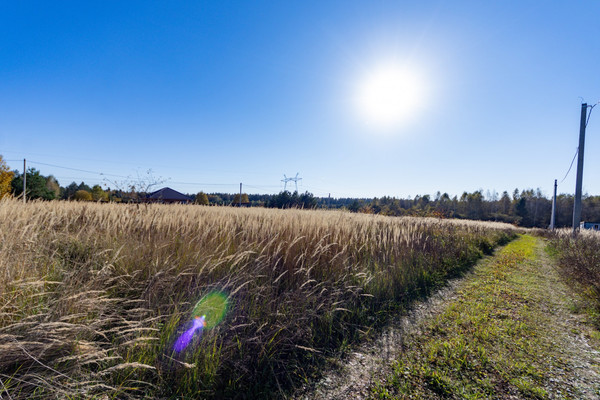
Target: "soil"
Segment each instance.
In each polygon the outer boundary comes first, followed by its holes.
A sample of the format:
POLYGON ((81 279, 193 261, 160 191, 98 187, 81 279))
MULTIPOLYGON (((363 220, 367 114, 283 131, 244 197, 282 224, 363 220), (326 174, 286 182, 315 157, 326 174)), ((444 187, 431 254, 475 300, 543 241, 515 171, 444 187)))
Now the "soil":
MULTIPOLYGON (((566 368, 552 370, 551 385, 547 388, 550 398, 562 398, 561 393, 567 392, 569 398, 600 399, 600 347, 597 340, 591 339, 594 335, 594 329, 583 314, 576 313, 582 300, 560 277, 553 261, 544 252, 544 242, 540 239, 536 249, 541 274, 545 279, 538 283, 536 290, 542 290, 545 294, 538 309, 545 314, 542 319, 549 320, 553 329, 546 330, 549 339, 554 345, 550 359, 559 360, 566 368), (562 391, 555 391, 558 386, 562 391)), ((418 334, 422 326, 444 310, 456 300, 463 286, 469 283, 475 276, 472 272, 460 278, 450 281, 447 286, 434 294, 428 300, 416 303, 406 315, 400 316, 377 338, 356 348, 344 359, 340 360, 317 382, 306 386, 297 392, 292 398, 300 400, 317 399, 361 399, 369 397, 371 387, 385 381, 391 373, 394 360, 401 356, 406 336, 418 334)), ((479 264, 491 262, 495 256, 490 256, 481 260, 479 264)))
POLYGON ((302 388, 293 398, 298 400, 327 399, 362 399, 368 397, 370 387, 383 379, 391 373, 392 362, 399 357, 402 352, 403 340, 404 335, 417 332, 424 321, 436 315, 456 298, 456 294, 471 274, 449 281, 447 285, 424 301, 419 301, 414 304, 407 314, 401 316, 390 324, 379 337, 353 350, 346 358, 341 361, 319 381, 312 386, 302 388))

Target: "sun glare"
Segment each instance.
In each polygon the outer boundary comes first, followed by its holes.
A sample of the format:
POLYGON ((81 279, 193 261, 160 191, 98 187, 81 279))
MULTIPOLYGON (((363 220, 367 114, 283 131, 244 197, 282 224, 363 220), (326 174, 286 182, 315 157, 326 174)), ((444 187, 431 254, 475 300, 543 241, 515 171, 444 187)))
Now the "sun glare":
POLYGON ((371 127, 379 130, 388 131, 400 127, 416 117, 424 102, 424 86, 419 74, 412 70, 395 65, 385 65, 374 69, 364 77, 358 88, 356 96, 356 106, 364 122, 371 127))

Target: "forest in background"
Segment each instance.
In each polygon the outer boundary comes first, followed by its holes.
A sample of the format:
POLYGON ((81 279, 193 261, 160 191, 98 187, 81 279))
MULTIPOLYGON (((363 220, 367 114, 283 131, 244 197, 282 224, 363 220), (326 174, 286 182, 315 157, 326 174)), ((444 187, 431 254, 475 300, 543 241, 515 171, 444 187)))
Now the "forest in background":
MULTIPOLYGON (((276 207, 281 208, 294 207, 345 209, 354 212, 392 216, 426 216, 442 218, 452 218, 504 222, 526 227, 548 228, 550 221, 552 200, 544 196, 540 189, 515 190, 510 194, 505 190, 501 195, 494 192, 484 194, 482 190, 451 197, 447 193, 431 195, 418 195, 413 198, 403 199, 387 196, 379 198, 340 198, 314 197, 309 193, 302 194, 286 192, 282 192, 276 195, 248 195, 248 200, 252 206, 276 207), (305 201, 309 200, 310 207, 306 207, 305 201)), ((571 227, 574 197, 569 194, 559 194, 557 198, 556 227, 571 227)), ((583 200, 582 220, 593 222, 600 221, 600 196, 584 195, 583 200)), ((217 193, 207 195, 210 204, 230 204, 236 195, 217 193)))
MULTIPOLYGON (((317 197, 308 192, 303 193, 284 191, 277 194, 242 194, 241 203, 245 206, 275 208, 318 208, 345 209, 352 212, 393 216, 423 216, 505 222, 524 227, 548 228, 550 221, 552 200, 546 197, 539 188, 500 193, 480 190, 471 193, 465 192, 459 196, 451 196, 446 193, 427 194, 405 199, 387 196, 379 198, 341 198, 317 197)), ((51 175, 45 176, 33 167, 27 171, 27 195, 29 199, 94 201, 99 202, 143 202, 149 193, 165 185, 165 181, 154 178, 151 173, 134 181, 121 184, 118 189, 103 188, 99 185, 90 186, 82 182, 78 185, 75 181, 64 187, 51 175)), ((18 171, 10 171, 0 156, 0 198, 5 195, 21 196, 23 189, 23 174, 18 171)), ((197 204, 210 205, 233 206, 240 204, 240 194, 199 192, 187 195, 197 204)), ((567 227, 572 225, 573 194, 561 194, 557 196, 556 227, 567 227)), ((584 195, 583 202, 582 220, 592 222, 600 222, 600 196, 584 195)))

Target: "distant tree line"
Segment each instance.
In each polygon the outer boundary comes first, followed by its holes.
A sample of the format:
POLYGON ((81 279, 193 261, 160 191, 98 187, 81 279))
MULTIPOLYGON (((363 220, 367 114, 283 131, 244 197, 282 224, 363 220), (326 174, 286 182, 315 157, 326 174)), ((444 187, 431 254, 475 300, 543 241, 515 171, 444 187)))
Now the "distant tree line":
MULTIPOLYGON (((484 195, 481 190, 470 193, 464 192, 460 197, 437 193, 433 198, 429 195, 417 196, 413 199, 398 199, 391 197, 376 198, 368 200, 355 200, 347 207, 350 211, 395 216, 407 215, 480 220, 506 222, 525 227, 534 227, 547 228, 550 223, 552 200, 543 196, 540 189, 535 190, 529 189, 520 191, 516 188, 511 195, 506 191, 499 195, 495 193, 484 195)), ((556 226, 561 227, 571 226, 574 199, 572 195, 562 194, 557 196, 556 219, 556 226)), ((583 203, 582 220, 593 222, 600 221, 600 196, 584 196, 583 203)))
MULTIPOLYGON (((481 190, 452 197, 445 193, 437 192, 433 197, 429 195, 419 195, 413 198, 403 199, 393 197, 369 198, 339 198, 317 197, 308 192, 303 193, 284 191, 277 194, 241 194, 241 202, 243 206, 277 208, 302 208, 307 209, 320 208, 344 209, 354 212, 392 216, 426 216, 506 222, 525 227, 549 227, 552 201, 544 196, 539 189, 515 190, 510 194, 505 191, 500 195, 495 192, 483 194, 481 190)), ((103 188, 99 185, 89 186, 83 182, 78 184, 74 182, 63 188, 52 175, 44 176, 34 168, 29 168, 26 175, 27 195, 28 199, 89 201, 104 202, 138 202, 146 198, 147 192, 135 190, 142 185, 130 186, 128 190, 103 188)), ((0 154, 0 199, 6 195, 21 196, 23 191, 23 175, 18 171, 10 171, 0 154)), ((240 204, 240 194, 200 192, 190 196, 197 204, 230 206, 240 204)), ((572 222, 573 195, 562 194, 557 197, 556 226, 561 227, 571 226, 572 222)), ((600 222, 600 196, 583 196, 582 220, 592 222, 600 222)), ((146 190, 155 184, 151 182, 145 186, 146 190)))
MULTIPOLYGON (((100 201, 122 201, 116 192, 109 189, 105 190, 99 185, 95 185, 91 187, 82 182, 79 184, 73 182, 66 187, 61 187, 58 182, 52 175, 46 176, 41 175, 39 171, 34 168, 28 168, 26 176, 27 199, 58 200, 100 201)), ((23 174, 18 171, 12 171, 12 179, 10 187, 10 193, 14 196, 22 196, 23 192, 23 174)))
MULTIPOLYGON (((539 227, 544 228, 549 227, 552 201, 542 194, 540 189, 515 190, 510 194, 506 191, 501 194, 493 193, 484 194, 481 190, 470 193, 465 192, 460 196, 450 196, 446 193, 438 193, 434 196, 422 195, 407 199, 401 199, 392 197, 370 198, 339 198, 315 197, 310 193, 300 194, 296 192, 283 191, 275 195, 247 195, 248 204, 254 207, 289 208, 321 208, 344 209, 355 212, 393 216, 427 216, 504 222, 526 227, 539 227)), ((573 195, 561 194, 557 198, 556 226, 561 227, 570 226, 572 222, 573 195)), ((584 196, 582 219, 588 221, 600 221, 600 196, 584 196)), ((207 194, 203 204, 212 205, 227 205, 236 204, 240 194, 213 193, 207 194)))
MULTIPOLYGON (((242 193, 241 203, 244 205, 254 207, 281 208, 304 208, 309 209, 318 207, 318 199, 311 193, 307 192, 300 194, 296 192, 283 191, 276 195, 260 194, 250 194, 242 193)), ((207 194, 203 192, 200 192, 193 197, 195 203, 205 205, 237 205, 240 201, 240 194, 216 193, 207 194)))

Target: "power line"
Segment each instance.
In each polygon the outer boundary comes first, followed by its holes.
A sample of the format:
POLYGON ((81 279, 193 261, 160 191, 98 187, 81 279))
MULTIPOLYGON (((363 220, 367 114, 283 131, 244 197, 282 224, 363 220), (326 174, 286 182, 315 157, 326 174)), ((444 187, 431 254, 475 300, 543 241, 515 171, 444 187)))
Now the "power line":
MULTIPOLYGON (((94 161, 95 162, 108 163, 107 159, 97 159, 86 157, 78 157, 63 155, 51 155, 39 153, 34 153, 26 152, 26 157, 29 161, 29 157, 51 157, 54 159, 67 160, 82 160, 86 162, 94 161)), ((153 164, 153 168, 168 169, 180 170, 189 168, 189 165, 176 165, 171 163, 167 165, 153 164)), ((235 174, 240 172, 236 170, 219 168, 211 168, 203 167, 203 171, 225 173, 235 174)), ((119 160, 119 166, 134 166, 140 168, 140 162, 130 162, 119 160)), ((271 176, 273 175, 261 172, 245 169, 244 174, 271 176)), ((6 153, 17 154, 24 154, 20 151, 2 150, 2 154, 6 153)), ((21 162, 23 158, 15 160, 9 160, 12 161, 21 162)), ((114 162, 109 164, 114 165, 114 162)))
POLYGON ((598 103, 595 104, 591 106, 588 106, 588 107, 590 110, 588 115, 587 118, 585 125, 586 129, 589 122, 591 115, 592 112, 594 108, 597 104, 600 104, 598 103))
MULTIPOLYGON (((260 186, 250 185, 246 184, 245 187, 247 188, 251 188, 266 191, 272 193, 278 193, 277 191, 272 189, 268 189, 267 186, 260 186)), ((279 185, 276 185, 276 187, 279 187, 279 185)))
POLYGON ((49 166, 53 167, 58 168, 82 172, 106 176, 116 177, 128 179, 129 177, 113 174, 109 174, 101 172, 86 170, 68 167, 61 166, 53 164, 44 163, 30 160, 29 162, 32 163, 40 165, 49 166))
MULTIPOLYGON (((563 183, 567 177, 572 168, 572 167, 577 156, 579 151, 579 148, 577 148, 569 168, 567 172, 563 178, 559 183, 563 183)), ((591 115, 592 112, 594 108, 598 103, 595 104, 591 106, 587 106, 590 110, 585 121, 585 127, 587 128, 591 115)))
POLYGON ((567 177, 571 169, 576 158, 578 154, 579 148, 577 148, 575 154, 568 170, 564 177, 560 182, 560 183, 564 182, 564 181, 567 177))
POLYGON ((190 182, 183 182, 173 181, 167 180, 168 183, 186 185, 208 186, 236 186, 240 184, 238 183, 210 183, 190 182))
MULTIPOLYGON (((30 160, 28 160, 29 163, 79 172, 96 175, 99 177, 88 177, 86 178, 55 175, 62 180, 71 180, 76 181, 80 179, 99 182, 106 181, 110 183, 115 183, 105 178, 112 177, 126 179, 135 179, 130 176, 121 175, 70 167, 61 165, 30 160)), ((198 182, 187 182, 167 180, 165 183, 181 185, 206 186, 223 187, 237 187, 238 183, 220 183, 198 182)), ((244 184, 246 187, 266 191, 264 192, 276 193, 280 192, 275 188, 281 188, 281 185, 258 185, 244 184)), ((341 196, 346 195, 338 192, 333 192, 317 188, 306 186, 307 189, 324 193, 335 193, 341 196)), ((298 177, 299 173, 296 176, 291 178, 284 177, 289 181, 295 183, 297 191, 297 183, 303 179, 298 177)), ((11 159, 4 161, 11 162, 19 162, 23 159, 11 159)))

